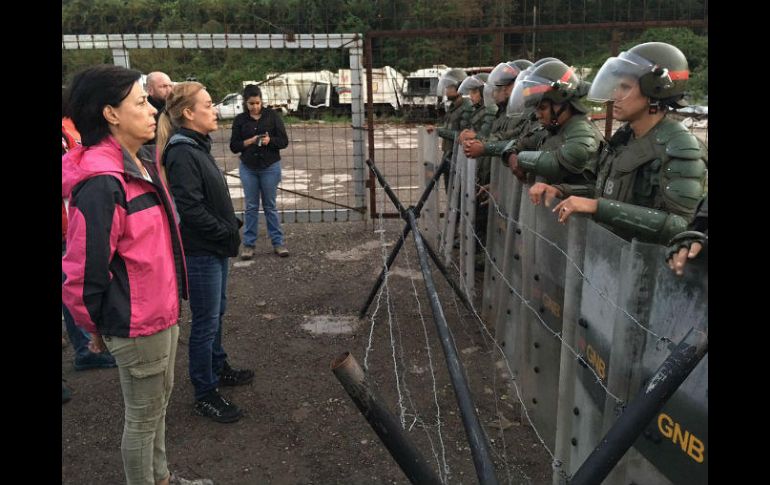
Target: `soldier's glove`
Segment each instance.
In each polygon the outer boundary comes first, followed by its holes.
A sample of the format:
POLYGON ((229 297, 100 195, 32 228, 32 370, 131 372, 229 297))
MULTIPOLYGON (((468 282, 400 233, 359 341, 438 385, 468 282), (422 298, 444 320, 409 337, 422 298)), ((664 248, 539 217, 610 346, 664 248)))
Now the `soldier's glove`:
POLYGON ((698 231, 687 231, 680 233, 671 239, 668 244, 667 261, 677 254, 682 248, 690 249, 693 243, 698 242, 705 249, 708 239, 707 235, 698 231))

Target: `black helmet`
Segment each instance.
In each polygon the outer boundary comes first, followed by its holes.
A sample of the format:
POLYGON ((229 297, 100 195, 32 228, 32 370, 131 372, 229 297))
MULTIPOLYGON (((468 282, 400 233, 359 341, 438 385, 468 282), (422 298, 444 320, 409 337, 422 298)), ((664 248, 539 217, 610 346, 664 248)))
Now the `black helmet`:
POLYGON ((683 53, 677 47, 661 42, 651 42, 638 45, 627 51, 622 52, 619 56, 607 59, 597 74, 588 95, 589 99, 597 101, 617 100, 622 94, 616 90, 621 79, 631 78, 637 81, 642 94, 650 98, 659 105, 677 108, 688 106, 683 99, 689 75, 688 63, 683 53))
POLYGON ((543 63, 536 67, 533 65, 521 81, 516 83, 514 90, 509 101, 509 114, 523 114, 527 108, 534 108, 544 99, 550 100, 555 104, 562 104, 568 102, 579 112, 584 113, 588 112, 587 108, 582 105, 579 100, 587 94, 589 84, 582 81, 575 73, 573 68, 558 60, 552 60, 543 63))

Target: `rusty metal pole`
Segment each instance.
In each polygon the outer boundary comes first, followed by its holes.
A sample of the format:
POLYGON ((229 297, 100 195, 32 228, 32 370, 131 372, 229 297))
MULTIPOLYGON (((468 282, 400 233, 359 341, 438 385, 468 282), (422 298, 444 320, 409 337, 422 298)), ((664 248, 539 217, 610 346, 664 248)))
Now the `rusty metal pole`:
POLYGON ((442 483, 417 448, 403 431, 398 421, 386 408, 369 383, 362 369, 356 360, 349 352, 345 352, 333 360, 331 367, 333 372, 355 404, 412 484, 422 484, 437 485, 442 483))
POLYGON ((503 58, 504 36, 504 32, 498 32, 494 35, 493 54, 493 58, 499 60, 501 63, 503 58))
POLYGON ((460 413, 469 443, 474 464, 480 485, 494 485, 498 483, 485 434, 481 426, 465 375, 438 296, 428 262, 423 240, 412 211, 408 209, 407 213, 414 238, 423 277, 432 310, 434 320, 445 357, 450 378, 457 400, 460 413))
POLYGON ((370 173, 374 174, 385 192, 397 209, 402 218, 406 219, 406 208, 402 204, 395 193, 393 191, 384 176, 371 159, 367 159, 366 162, 370 169, 370 173))

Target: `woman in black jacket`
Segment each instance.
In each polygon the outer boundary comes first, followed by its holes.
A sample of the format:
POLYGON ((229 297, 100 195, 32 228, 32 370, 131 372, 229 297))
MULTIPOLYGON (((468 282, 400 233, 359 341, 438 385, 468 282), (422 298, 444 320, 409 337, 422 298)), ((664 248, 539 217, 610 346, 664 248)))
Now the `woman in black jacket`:
POLYGON ((233 120, 230 148, 233 153, 240 153, 241 164, 239 170, 246 201, 245 222, 241 259, 249 259, 253 257, 258 231, 258 215, 260 198, 262 202, 268 231, 275 253, 282 257, 290 255, 284 243, 284 235, 281 227, 276 204, 277 187, 281 180, 280 149, 288 147, 288 137, 282 120, 274 110, 263 106, 260 87, 248 84, 243 91, 244 111, 233 120))
POLYGON ((187 268, 192 319, 189 347, 189 372, 195 392, 195 412, 219 422, 235 422, 243 415, 238 408, 219 394, 218 386, 248 384, 253 378, 254 372, 250 370, 237 370, 230 367, 222 343, 222 321, 225 310, 228 267, 228 258, 237 255, 240 242, 239 231, 240 225, 235 215, 225 178, 211 154, 211 138, 208 134, 218 129, 216 113, 209 94, 201 83, 184 82, 176 85, 167 99, 166 110, 159 120, 157 143, 163 150, 162 162, 178 212, 187 268), (178 128, 171 138, 172 126, 178 128))

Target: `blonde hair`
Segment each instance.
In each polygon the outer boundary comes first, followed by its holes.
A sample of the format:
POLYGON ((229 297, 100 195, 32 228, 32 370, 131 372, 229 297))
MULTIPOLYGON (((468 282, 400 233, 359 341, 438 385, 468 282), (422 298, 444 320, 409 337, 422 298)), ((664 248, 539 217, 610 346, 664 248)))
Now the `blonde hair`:
POLYGON ((156 136, 156 145, 158 149, 158 153, 162 154, 170 138, 175 130, 183 126, 185 119, 183 113, 185 109, 192 109, 196 101, 195 97, 199 91, 205 89, 204 85, 198 82, 190 81, 175 84, 167 99, 165 107, 158 120, 156 136))

